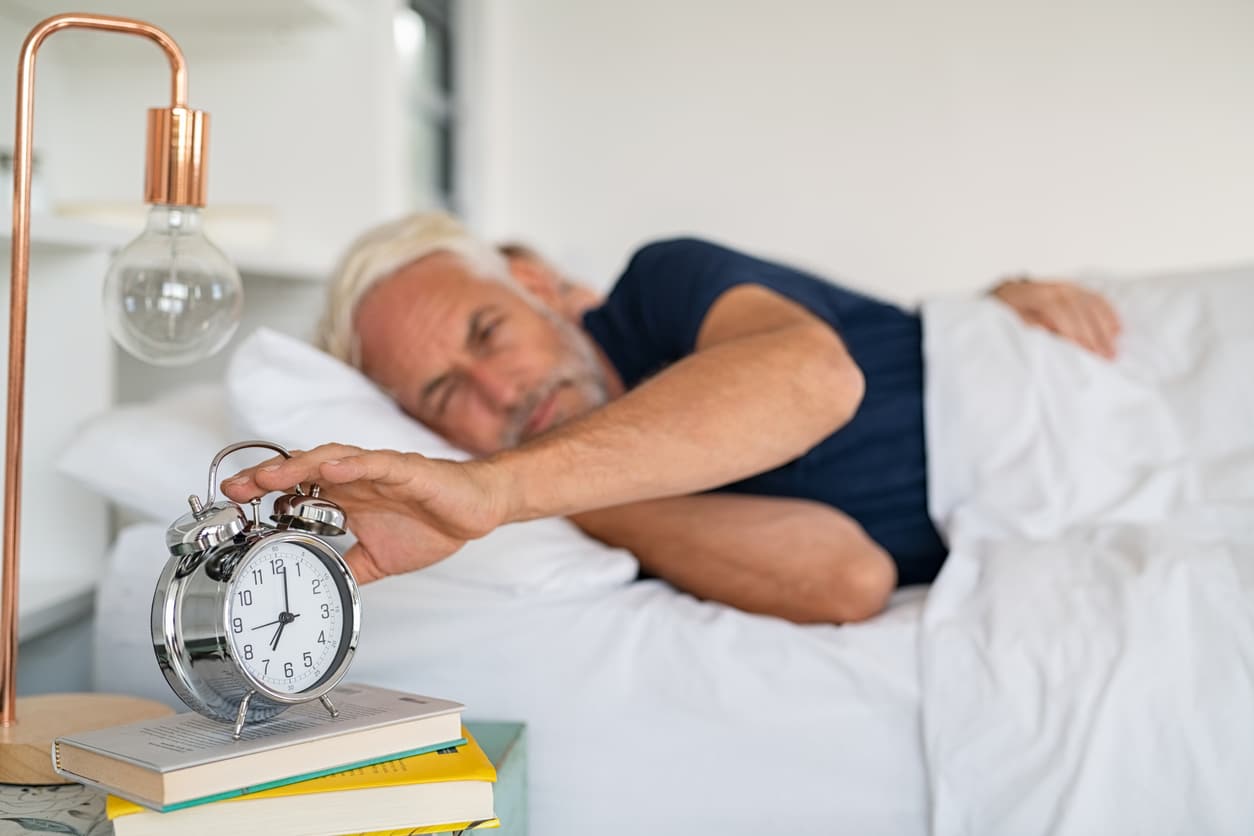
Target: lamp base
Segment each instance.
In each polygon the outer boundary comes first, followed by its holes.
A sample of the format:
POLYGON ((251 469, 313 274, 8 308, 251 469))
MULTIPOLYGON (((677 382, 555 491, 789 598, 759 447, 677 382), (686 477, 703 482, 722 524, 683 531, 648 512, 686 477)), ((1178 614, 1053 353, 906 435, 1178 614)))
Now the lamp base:
POLYGON ((153 718, 173 713, 172 709, 159 702, 123 695, 88 693, 54 694, 18 698, 16 710, 17 723, 0 729, 0 783, 25 784, 66 784, 74 782, 57 774, 52 768, 51 747, 54 737, 153 718))

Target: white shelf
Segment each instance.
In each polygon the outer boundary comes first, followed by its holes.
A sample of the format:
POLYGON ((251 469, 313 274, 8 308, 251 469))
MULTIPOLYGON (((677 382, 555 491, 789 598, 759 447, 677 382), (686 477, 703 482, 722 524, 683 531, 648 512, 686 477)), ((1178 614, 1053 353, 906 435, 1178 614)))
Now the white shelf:
MULTIPOLYGON (((62 251, 111 250, 121 246, 137 235, 139 230, 129 234, 119 229, 74 219, 70 219, 49 215, 33 215, 31 221, 31 251, 62 251)), ((0 245, 7 251, 12 233, 12 221, 6 212, 0 219, 0 245)))
MULTIPOLYGON (((71 5, 74 11, 114 15, 144 19, 166 28, 178 27, 222 34, 239 32, 251 28, 277 28, 337 25, 352 19, 356 14, 352 0, 204 0, 77 0, 71 5)), ((61 10, 50 8, 46 0, 0 0, 0 15, 23 25, 31 25, 61 10)))
POLYGON ((310 263, 302 263, 276 253, 239 250, 228 250, 227 254, 239 271, 246 285, 251 278, 319 283, 325 281, 330 271, 328 266, 310 263))
MULTIPOLYGON (((139 225, 131 232, 115 226, 49 215, 32 216, 31 227, 31 252, 52 252, 113 251, 137 236, 143 227, 139 225)), ((275 279, 305 282, 323 282, 330 270, 326 265, 300 262, 272 251, 227 247, 226 254, 239 271, 246 283, 250 278, 275 279)), ((8 250, 13 224, 9 218, 0 216, 0 250, 8 250)))

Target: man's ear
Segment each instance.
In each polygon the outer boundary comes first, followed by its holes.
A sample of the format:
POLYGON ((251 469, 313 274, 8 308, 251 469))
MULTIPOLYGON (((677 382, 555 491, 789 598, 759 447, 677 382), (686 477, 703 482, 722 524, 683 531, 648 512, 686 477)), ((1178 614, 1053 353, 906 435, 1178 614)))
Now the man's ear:
POLYGON ((561 311, 560 280, 556 273, 546 265, 526 257, 512 257, 507 260, 510 271, 516 281, 552 309, 561 311))

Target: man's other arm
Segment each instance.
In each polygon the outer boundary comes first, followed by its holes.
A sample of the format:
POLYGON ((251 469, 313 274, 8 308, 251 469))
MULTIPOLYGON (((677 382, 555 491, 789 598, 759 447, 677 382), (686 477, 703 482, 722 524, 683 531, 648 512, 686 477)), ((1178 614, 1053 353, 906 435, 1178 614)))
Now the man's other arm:
POLYGON ((844 623, 867 619, 883 610, 896 584, 896 567, 886 552, 869 538, 856 522, 830 506, 804 500, 716 493, 653 500, 578 514, 570 518, 589 535, 610 545, 630 550, 647 571, 700 598, 721 602, 743 610, 781 617, 799 623, 844 623))

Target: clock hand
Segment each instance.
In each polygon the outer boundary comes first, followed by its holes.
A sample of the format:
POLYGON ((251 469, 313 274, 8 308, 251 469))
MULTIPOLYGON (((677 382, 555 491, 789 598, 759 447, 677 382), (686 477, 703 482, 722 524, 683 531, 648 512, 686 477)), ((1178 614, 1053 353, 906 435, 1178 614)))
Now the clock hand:
POLYGON ((282 574, 283 580, 284 602, 284 612, 290 612, 289 598, 288 593, 288 578, 286 568, 284 565, 284 570, 282 574))
POLYGON ((259 629, 276 624, 280 623, 281 619, 276 619, 276 620, 251 628, 253 630, 259 629))
POLYGON ((281 614, 279 621, 279 626, 271 643, 272 650, 277 652, 277 646, 284 628, 288 624, 295 620, 300 615, 286 612, 281 614))

